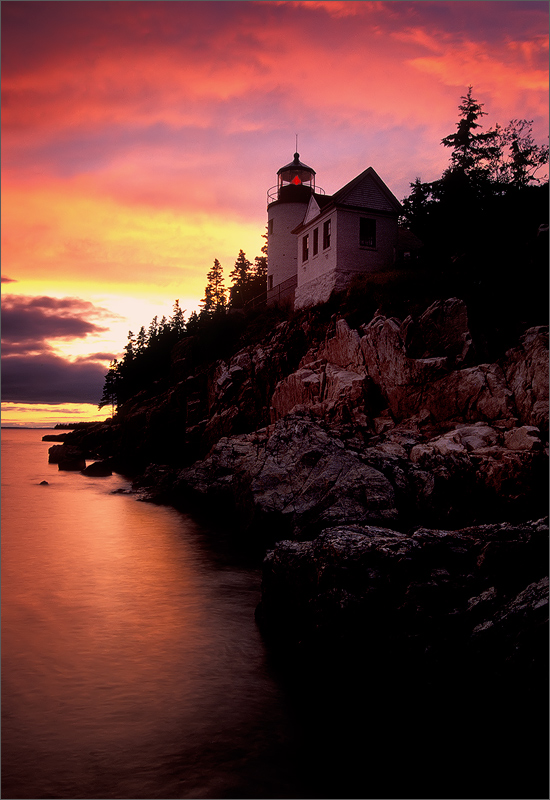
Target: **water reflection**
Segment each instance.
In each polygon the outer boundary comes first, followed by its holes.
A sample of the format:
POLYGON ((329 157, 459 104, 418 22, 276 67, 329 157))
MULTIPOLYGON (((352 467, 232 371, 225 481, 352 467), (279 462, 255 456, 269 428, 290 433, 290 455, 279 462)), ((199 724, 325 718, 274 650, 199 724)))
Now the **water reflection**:
POLYGON ((3 442, 2 645, 2 717, 3 797, 263 797, 292 795, 292 734, 282 695, 266 670, 264 648, 254 624, 253 611, 258 599, 259 570, 228 563, 212 565, 199 528, 192 520, 172 510, 137 502, 133 497, 110 493, 125 483, 120 477, 91 480, 45 464, 47 448, 34 431, 19 431, 3 442), (50 486, 37 485, 45 477, 50 486))

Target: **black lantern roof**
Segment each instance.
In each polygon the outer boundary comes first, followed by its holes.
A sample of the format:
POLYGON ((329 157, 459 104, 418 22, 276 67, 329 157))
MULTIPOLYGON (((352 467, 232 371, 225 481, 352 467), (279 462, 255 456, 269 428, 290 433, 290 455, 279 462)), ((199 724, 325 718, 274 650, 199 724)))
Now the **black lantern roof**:
POLYGON ((294 153, 294 160, 288 164, 282 167, 278 170, 277 175, 285 171, 298 169, 302 170, 306 170, 312 173, 312 174, 316 174, 314 170, 310 167, 306 165, 299 160, 299 153, 294 153))

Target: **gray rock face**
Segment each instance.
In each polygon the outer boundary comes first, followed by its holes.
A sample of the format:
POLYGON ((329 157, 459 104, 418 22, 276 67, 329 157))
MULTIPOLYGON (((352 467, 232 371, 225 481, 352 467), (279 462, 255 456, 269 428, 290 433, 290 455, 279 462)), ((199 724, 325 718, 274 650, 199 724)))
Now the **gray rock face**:
POLYGON ((255 433, 221 439, 205 461, 180 471, 174 492, 191 494, 235 509, 242 523, 248 527, 261 524, 269 518, 271 525, 279 525, 292 535, 308 536, 341 519, 360 522, 391 522, 397 518, 394 490, 391 483, 381 472, 365 463, 354 453, 346 449, 340 440, 307 417, 289 416, 275 425, 273 429, 264 429, 255 433))
MULTIPOLYGON (((469 340, 465 332, 460 333, 460 341, 464 341, 464 349, 458 356, 456 341, 447 345, 452 356, 425 356, 415 359, 408 354, 406 342, 407 337, 411 338, 412 322, 401 323, 397 320, 375 317, 364 329, 361 346, 368 375, 382 391, 394 416, 402 419, 424 410, 430 413, 436 421, 459 419, 470 421, 506 419, 513 416, 512 392, 508 388, 503 370, 497 364, 483 364, 450 371, 451 363, 462 363, 470 351, 469 340)), ((417 345, 416 351, 429 352, 430 337, 423 348, 417 345)), ((431 308, 433 312, 441 310, 435 303, 431 308)), ((443 348, 433 346, 433 351, 438 352, 443 348)))

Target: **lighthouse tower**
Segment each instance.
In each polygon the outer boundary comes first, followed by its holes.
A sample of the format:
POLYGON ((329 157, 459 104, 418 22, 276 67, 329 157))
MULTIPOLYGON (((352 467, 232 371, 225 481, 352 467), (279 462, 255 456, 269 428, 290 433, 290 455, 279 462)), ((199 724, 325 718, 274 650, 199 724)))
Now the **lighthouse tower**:
POLYGON ((268 237, 267 300, 268 304, 284 300, 293 303, 295 290, 297 283, 297 237, 290 232, 303 221, 311 196, 315 191, 315 171, 299 160, 299 153, 295 152, 292 162, 280 168, 277 173, 278 178, 277 185, 268 190, 268 237))

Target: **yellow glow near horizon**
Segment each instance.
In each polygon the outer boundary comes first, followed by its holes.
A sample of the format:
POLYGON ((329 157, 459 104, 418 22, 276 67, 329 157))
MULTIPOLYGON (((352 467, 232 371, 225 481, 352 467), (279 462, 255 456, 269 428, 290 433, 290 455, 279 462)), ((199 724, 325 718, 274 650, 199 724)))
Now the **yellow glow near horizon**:
POLYGON ((53 428, 57 424, 62 424, 89 421, 99 422, 111 417, 111 407, 105 407, 99 410, 96 405, 70 403, 54 404, 50 405, 46 404, 16 403, 7 402, 2 404, 2 415, 1 420, 2 426, 13 427, 42 427, 53 428))

